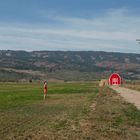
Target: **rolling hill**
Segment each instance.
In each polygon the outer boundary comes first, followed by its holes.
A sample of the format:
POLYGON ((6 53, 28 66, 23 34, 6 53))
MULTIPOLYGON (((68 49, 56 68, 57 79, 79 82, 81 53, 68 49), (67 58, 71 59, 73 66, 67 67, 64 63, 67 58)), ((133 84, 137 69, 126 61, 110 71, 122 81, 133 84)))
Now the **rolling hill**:
POLYGON ((66 81, 85 80, 96 80, 102 78, 107 78, 110 74, 114 72, 118 72, 124 79, 140 79, 140 54, 120 53, 105 52, 85 51, 35 51, 29 52, 23 51, 1 50, 0 53, 0 81, 26 81, 31 79, 34 80, 42 80, 46 79, 53 80, 62 80, 66 81))

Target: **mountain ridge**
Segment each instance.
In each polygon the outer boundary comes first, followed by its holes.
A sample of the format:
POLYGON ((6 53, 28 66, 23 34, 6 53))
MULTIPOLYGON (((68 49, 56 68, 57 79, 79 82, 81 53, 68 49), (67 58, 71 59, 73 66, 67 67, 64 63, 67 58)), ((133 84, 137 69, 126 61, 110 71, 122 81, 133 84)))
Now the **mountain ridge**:
POLYGON ((4 78, 6 74, 3 74, 8 72, 9 77, 10 77, 10 73, 11 71, 11 75, 20 75, 19 72, 20 70, 22 74, 22 76, 16 76, 17 78, 18 79, 14 78, 12 79, 18 80, 25 79, 23 80, 32 79, 37 80, 54 78, 64 80, 92 80, 103 78, 107 78, 111 73, 116 72, 123 76, 124 79, 139 79, 140 77, 140 54, 128 53, 113 52, 95 51, 31 51, 31 52, 19 50, 20 51, 8 50, 0 50, 0 79, 5 79, 2 81, 9 81, 8 78, 4 78), (42 75, 43 76, 39 75, 36 73, 41 73, 42 75), (30 71, 32 73, 30 73, 26 71, 30 71))

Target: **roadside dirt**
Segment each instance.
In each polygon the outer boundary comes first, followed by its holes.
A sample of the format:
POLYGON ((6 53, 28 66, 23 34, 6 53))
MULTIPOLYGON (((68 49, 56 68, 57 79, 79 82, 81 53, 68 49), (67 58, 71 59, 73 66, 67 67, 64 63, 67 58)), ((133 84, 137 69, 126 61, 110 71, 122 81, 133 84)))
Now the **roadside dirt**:
POLYGON ((120 93, 121 96, 127 101, 134 104, 139 110, 140 108, 140 91, 138 91, 126 88, 122 87, 115 86, 111 86, 112 89, 119 93, 120 93))

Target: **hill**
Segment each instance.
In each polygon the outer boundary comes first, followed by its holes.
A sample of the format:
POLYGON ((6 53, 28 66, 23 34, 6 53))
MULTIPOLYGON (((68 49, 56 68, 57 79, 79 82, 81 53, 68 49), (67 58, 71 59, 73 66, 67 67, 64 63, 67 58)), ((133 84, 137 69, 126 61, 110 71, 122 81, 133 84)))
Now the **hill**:
POLYGON ((120 53, 105 52, 85 51, 35 51, 29 52, 23 51, 1 50, 0 53, 0 80, 3 81, 12 81, 27 80, 31 79, 36 80, 48 79, 63 80, 67 81, 68 80, 95 80, 100 78, 104 78, 108 77, 111 73, 116 72, 117 72, 125 79, 140 79, 140 54, 120 53))

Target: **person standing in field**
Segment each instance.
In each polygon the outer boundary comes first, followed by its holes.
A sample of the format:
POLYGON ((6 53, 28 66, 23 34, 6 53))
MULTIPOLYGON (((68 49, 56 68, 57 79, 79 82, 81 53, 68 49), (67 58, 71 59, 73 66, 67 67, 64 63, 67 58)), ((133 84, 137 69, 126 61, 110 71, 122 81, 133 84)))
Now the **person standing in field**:
POLYGON ((44 81, 44 99, 45 101, 46 97, 48 90, 47 83, 48 82, 44 81))

